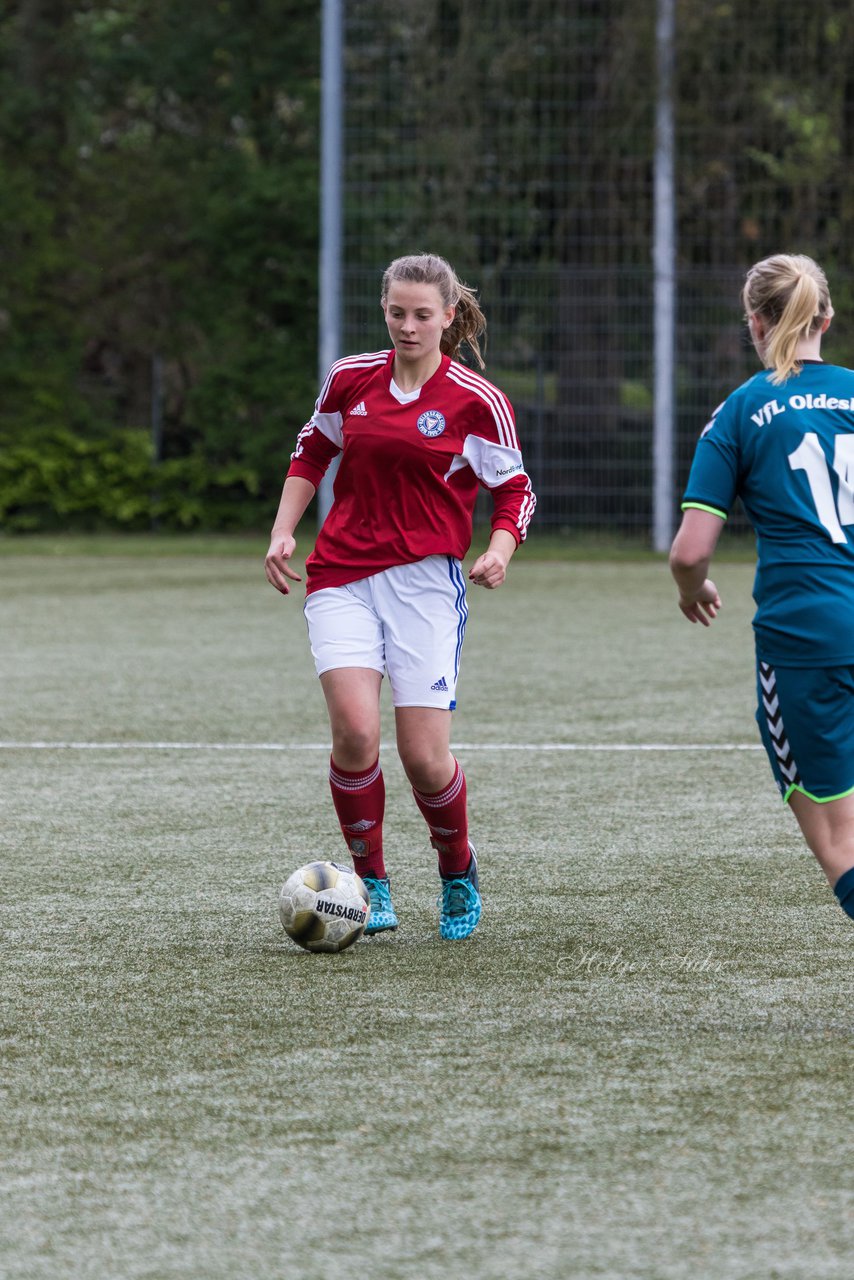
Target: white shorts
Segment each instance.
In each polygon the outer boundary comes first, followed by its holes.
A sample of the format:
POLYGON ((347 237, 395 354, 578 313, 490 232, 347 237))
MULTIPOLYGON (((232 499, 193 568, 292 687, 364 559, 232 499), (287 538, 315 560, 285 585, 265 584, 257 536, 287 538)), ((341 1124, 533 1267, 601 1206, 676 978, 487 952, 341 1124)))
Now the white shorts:
POLYGON ((347 585, 315 591, 306 597, 305 612, 311 647, 318 676, 338 667, 362 667, 388 673, 394 706, 423 706, 454 710, 457 680, 467 617, 466 585, 459 559, 437 555, 414 563, 394 567, 347 585))

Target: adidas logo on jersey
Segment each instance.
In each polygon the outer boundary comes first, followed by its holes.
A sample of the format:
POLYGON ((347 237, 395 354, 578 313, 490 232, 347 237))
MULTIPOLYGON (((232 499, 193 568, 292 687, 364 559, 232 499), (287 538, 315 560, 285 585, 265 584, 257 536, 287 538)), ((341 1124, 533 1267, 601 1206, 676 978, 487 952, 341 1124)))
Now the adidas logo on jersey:
POLYGON ((367 416, 367 410, 364 401, 360 401, 350 412, 349 416, 367 416))
POLYGON ((448 688, 444 675, 438 681, 431 685, 431 691, 443 692, 447 692, 448 688))

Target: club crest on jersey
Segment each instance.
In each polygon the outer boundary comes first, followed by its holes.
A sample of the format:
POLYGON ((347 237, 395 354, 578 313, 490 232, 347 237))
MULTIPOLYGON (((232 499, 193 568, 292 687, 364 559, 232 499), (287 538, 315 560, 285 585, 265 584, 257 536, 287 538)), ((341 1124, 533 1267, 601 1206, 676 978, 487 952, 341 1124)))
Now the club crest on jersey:
POLYGON ((427 410, 420 415, 417 421, 418 430, 426 437, 435 437, 440 435, 445 430, 446 422, 444 415, 439 410, 427 410))

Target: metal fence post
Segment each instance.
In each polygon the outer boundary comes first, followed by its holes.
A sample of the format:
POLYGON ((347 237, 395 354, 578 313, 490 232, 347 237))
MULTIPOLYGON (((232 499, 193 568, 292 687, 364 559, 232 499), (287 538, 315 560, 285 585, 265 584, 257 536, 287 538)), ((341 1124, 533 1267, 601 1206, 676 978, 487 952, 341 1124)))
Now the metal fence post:
POLYGON ((673 94, 675 0, 658 0, 656 32, 657 85, 654 177, 654 232, 653 255, 654 281, 653 299, 654 359, 653 460, 653 544, 656 551, 668 551, 673 535, 673 499, 675 412, 676 222, 675 217, 674 159, 675 145, 673 94))
MULTIPOLYGON (((343 143, 343 0, 323 0, 322 16, 321 95, 321 160, 319 284, 319 381, 321 385, 331 365, 341 354, 342 310, 343 143)), ((318 493, 318 528, 323 523, 332 503, 332 486, 337 465, 333 464, 321 483, 318 493)))

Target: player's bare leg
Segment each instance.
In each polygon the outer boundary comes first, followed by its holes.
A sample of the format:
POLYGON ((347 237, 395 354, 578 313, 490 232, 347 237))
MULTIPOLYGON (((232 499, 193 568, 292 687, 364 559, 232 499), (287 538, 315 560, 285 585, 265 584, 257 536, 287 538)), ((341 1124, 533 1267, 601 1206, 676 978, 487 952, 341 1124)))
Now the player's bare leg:
POLYGON ((854 794, 821 803, 816 802, 795 790, 788 800, 807 843, 823 870, 847 914, 854 915, 854 843, 854 794))
POLYGON ((416 790, 428 793, 439 792, 448 785, 455 773, 456 762, 450 750, 452 711, 428 707, 400 707, 395 709, 397 747, 404 770, 410 783, 416 790))
POLYGON ((373 669, 348 667, 330 670, 321 675, 320 681, 326 700, 332 735, 332 752, 334 760, 340 768, 354 772, 366 770, 378 759, 380 740, 380 692, 382 675, 373 669))
POLYGON ((465 776, 450 750, 451 711, 444 709, 414 706, 396 708, 397 745, 404 769, 412 786, 414 798, 428 825, 432 843, 438 854, 440 873, 444 876, 465 874, 470 861, 465 776))
POLYGON ((817 803, 798 791, 793 791, 789 799, 790 806, 799 824, 805 839, 832 886, 842 874, 854 866, 854 794, 822 803, 817 803))

